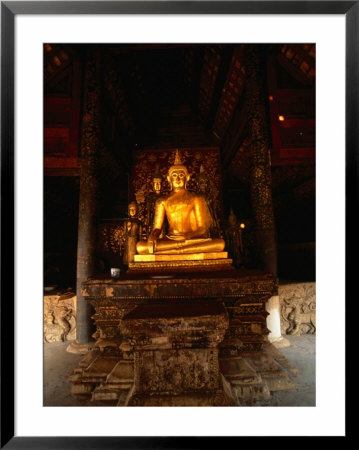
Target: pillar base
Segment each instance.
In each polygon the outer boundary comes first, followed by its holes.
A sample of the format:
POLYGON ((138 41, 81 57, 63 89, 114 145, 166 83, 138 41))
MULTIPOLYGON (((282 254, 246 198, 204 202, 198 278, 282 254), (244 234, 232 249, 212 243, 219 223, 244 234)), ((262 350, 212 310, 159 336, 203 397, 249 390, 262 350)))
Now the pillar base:
POLYGON ((270 298, 266 304, 266 309, 269 314, 267 318, 267 327, 270 331, 268 337, 268 341, 272 344, 277 348, 284 348, 290 346, 290 342, 285 338, 281 334, 280 302, 278 294, 270 298))
POLYGON ((67 352, 75 354, 87 354, 94 346, 94 342, 83 343, 83 344, 80 343, 76 340, 75 340, 71 342, 71 343, 66 349, 67 352))
POLYGON ((283 348, 288 347, 291 345, 289 340, 285 338, 282 336, 273 338, 268 337, 268 341, 274 346, 277 348, 283 348))

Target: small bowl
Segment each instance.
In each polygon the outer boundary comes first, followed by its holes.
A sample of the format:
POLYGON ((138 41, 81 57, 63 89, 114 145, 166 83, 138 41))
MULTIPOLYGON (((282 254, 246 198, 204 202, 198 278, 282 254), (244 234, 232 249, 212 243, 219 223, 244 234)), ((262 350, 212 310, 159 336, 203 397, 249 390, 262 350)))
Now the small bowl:
POLYGON ((121 271, 120 268, 112 268, 110 269, 111 277, 114 278, 119 278, 120 276, 121 271))
POLYGON ((57 285, 52 285, 48 286, 45 286, 44 289, 45 292, 50 292, 56 289, 57 287, 57 285))

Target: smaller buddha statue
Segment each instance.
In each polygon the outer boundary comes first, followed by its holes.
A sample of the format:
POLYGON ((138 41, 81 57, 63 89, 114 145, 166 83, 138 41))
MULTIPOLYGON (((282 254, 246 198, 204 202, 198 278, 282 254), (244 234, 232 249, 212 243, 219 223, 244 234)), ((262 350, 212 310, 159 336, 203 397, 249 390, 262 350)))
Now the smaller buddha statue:
POLYGON ((225 232, 225 236, 228 248, 229 254, 232 258, 235 266, 239 266, 243 265, 243 252, 242 233, 242 229, 244 226, 244 224, 239 224, 236 216, 231 208, 230 214, 228 219, 229 225, 225 232))
POLYGON ((159 198, 161 194, 162 182, 162 177, 159 171, 158 164, 156 164, 155 172, 152 177, 152 192, 148 194, 146 201, 146 211, 147 209, 146 224, 145 222, 146 227, 147 235, 151 234, 154 217, 155 207, 156 202, 159 198))
POLYGON ((137 218, 138 210, 138 204, 134 201, 128 205, 128 214, 129 218, 125 221, 124 226, 124 230, 123 234, 125 242, 124 249, 123 260, 123 264, 127 265, 134 260, 134 256, 136 252, 136 246, 137 242, 141 239, 142 233, 142 225, 141 221, 137 218))
POLYGON ((167 179, 169 183, 171 192, 167 197, 160 196, 155 205, 155 211, 154 220, 151 233, 146 241, 142 241, 138 242, 136 248, 139 255, 155 254, 164 255, 222 252, 225 246, 224 239, 212 239, 208 237, 209 229, 212 222, 212 218, 205 199, 202 195, 195 194, 188 191, 186 186, 190 178, 187 168, 181 161, 178 150, 177 149, 174 163, 169 169, 167 179), (167 218, 168 224, 168 230, 166 234, 163 238, 160 237, 163 230, 165 218, 167 218))
POLYGON ((209 211, 211 215, 212 221, 209 232, 211 238, 221 238, 222 234, 217 212, 215 206, 215 200, 211 192, 210 185, 210 181, 204 169, 203 164, 200 167, 200 172, 197 178, 198 193, 204 197, 206 201, 209 211))

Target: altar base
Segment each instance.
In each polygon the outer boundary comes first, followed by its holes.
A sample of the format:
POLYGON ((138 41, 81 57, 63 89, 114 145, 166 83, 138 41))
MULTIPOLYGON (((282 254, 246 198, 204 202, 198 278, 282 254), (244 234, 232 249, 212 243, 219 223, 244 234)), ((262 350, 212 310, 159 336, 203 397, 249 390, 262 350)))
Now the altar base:
POLYGON ((95 348, 82 361, 71 377, 72 392, 80 400, 92 405, 125 406, 228 406, 267 405, 272 391, 295 389, 295 369, 268 340, 266 301, 272 296, 276 287, 273 276, 259 272, 242 271, 175 273, 128 273, 117 279, 106 277, 88 280, 83 286, 83 294, 96 310, 94 317, 97 327, 95 348))
POLYGON ((190 272, 197 271, 221 271, 234 270, 233 261, 229 258, 227 252, 219 252, 215 253, 180 254, 175 255, 165 254, 135 255, 134 262, 129 263, 129 270, 132 272, 164 272, 162 273, 177 271, 186 271, 190 272))

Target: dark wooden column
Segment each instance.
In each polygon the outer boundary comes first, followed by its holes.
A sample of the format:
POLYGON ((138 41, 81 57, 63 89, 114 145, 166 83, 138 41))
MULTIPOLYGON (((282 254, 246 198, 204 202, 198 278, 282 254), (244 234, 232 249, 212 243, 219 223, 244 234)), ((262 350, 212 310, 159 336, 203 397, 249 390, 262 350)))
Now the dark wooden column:
POLYGON ((79 344, 85 344, 91 341, 91 336, 94 330, 91 318, 93 311, 91 306, 82 294, 82 283, 90 276, 95 274, 96 219, 98 187, 98 176, 97 172, 99 151, 102 146, 100 132, 100 84, 99 80, 100 72, 100 61, 98 48, 94 45, 89 47, 85 64, 84 83, 84 94, 81 129, 80 160, 81 173, 80 180, 78 235, 77 268, 77 340, 79 344))
POLYGON ((257 238, 258 255, 261 260, 262 268, 277 277, 277 250, 272 195, 269 139, 265 103, 266 99, 265 80, 266 71, 263 46, 259 45, 249 45, 246 45, 246 96, 248 108, 248 118, 251 146, 251 198, 255 221, 257 238))

